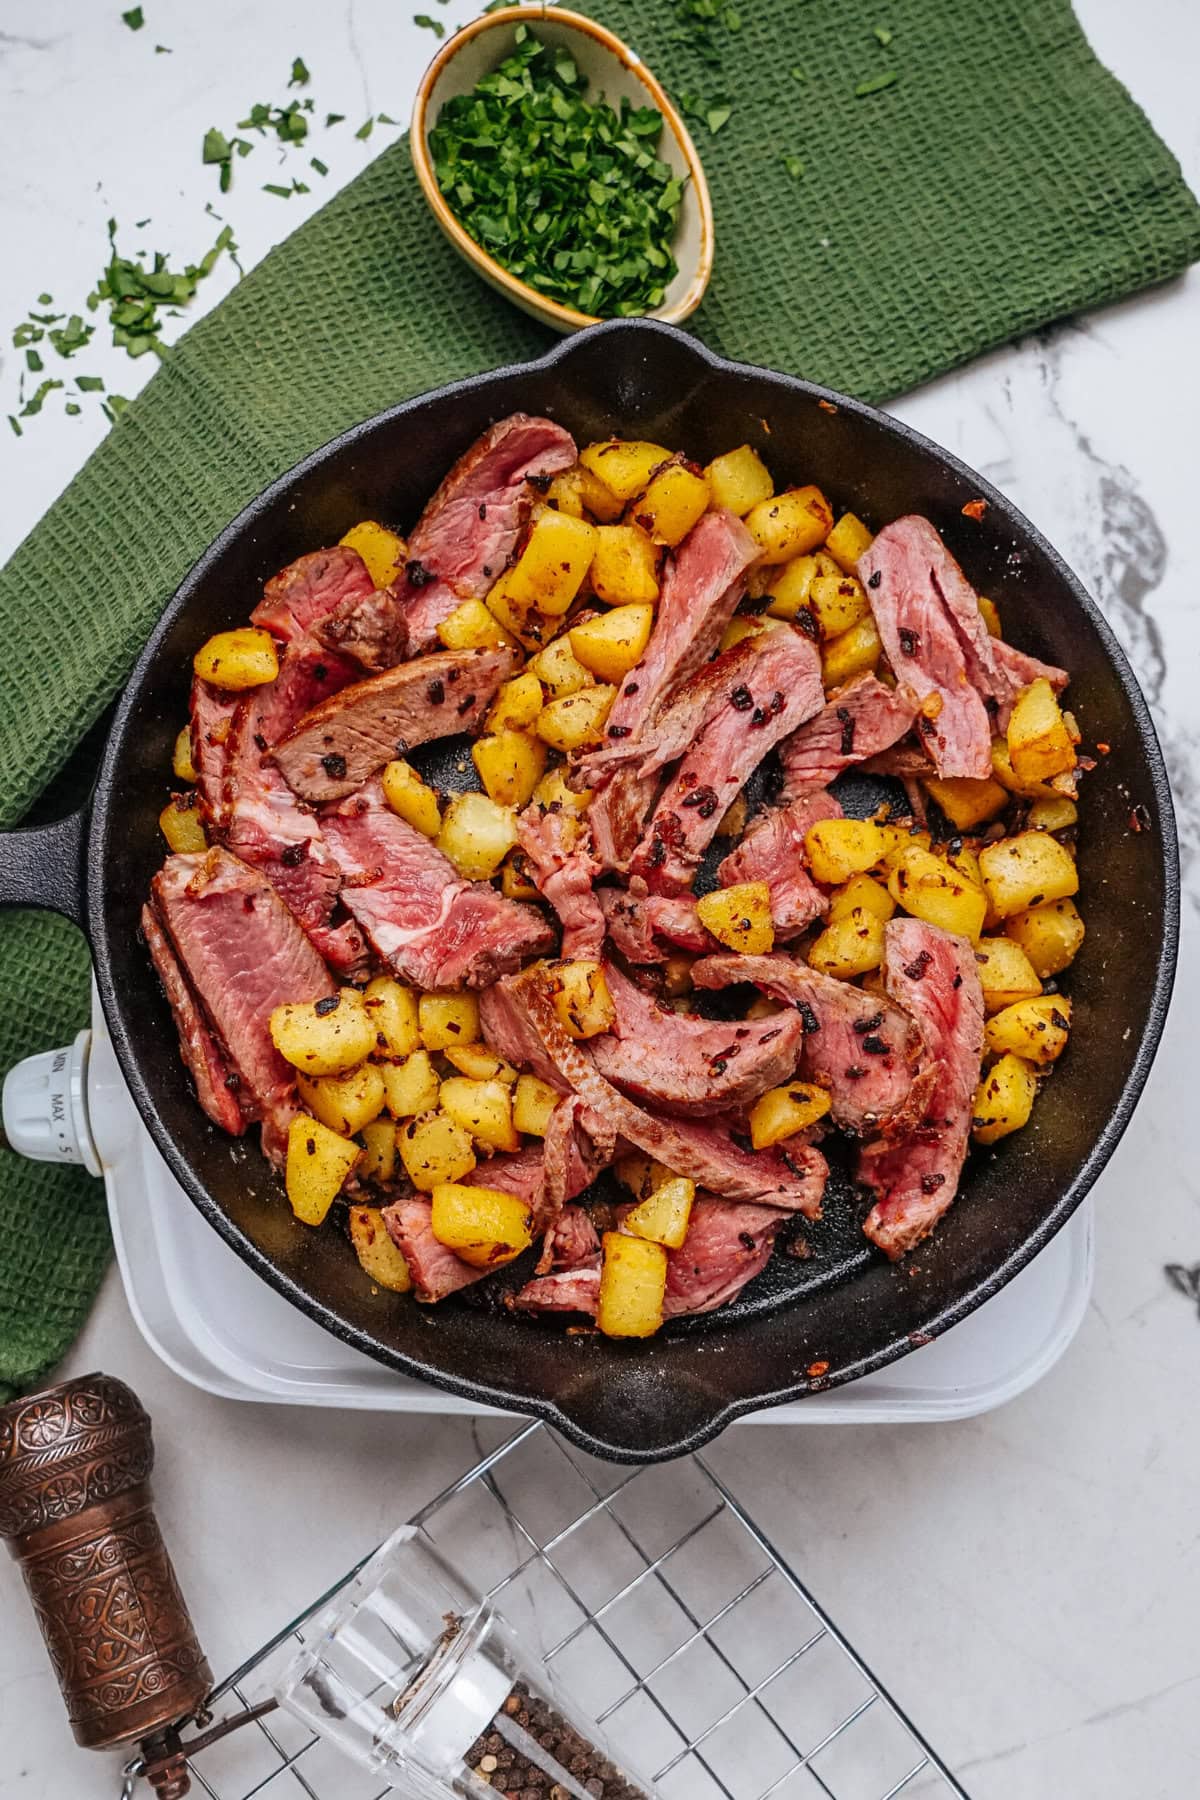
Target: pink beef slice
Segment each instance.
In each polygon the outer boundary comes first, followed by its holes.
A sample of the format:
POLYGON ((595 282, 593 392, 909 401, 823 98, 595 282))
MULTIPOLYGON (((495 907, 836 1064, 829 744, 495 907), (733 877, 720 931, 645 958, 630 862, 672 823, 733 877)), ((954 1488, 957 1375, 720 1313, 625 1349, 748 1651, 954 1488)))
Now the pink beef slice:
POLYGON ((751 957, 724 953, 700 959, 692 968, 693 984, 703 989, 720 989, 739 982, 751 982, 763 991, 793 1007, 804 1031, 802 1073, 830 1091, 834 1123, 855 1136, 872 1136, 886 1130, 892 1118, 908 1124, 907 1106, 916 1068, 913 1025, 906 1012, 814 969, 783 952, 751 957))
POLYGON ((322 831, 344 879, 343 899, 377 954, 407 980, 424 989, 485 986, 554 944, 552 930, 536 909, 504 898, 489 883, 466 881, 430 841, 388 809, 377 780, 321 816, 322 831))
POLYGON ((795 1011, 756 1021, 714 1021, 675 1012, 644 993, 609 962, 604 970, 617 1017, 611 1031, 588 1041, 593 1063, 601 1075, 631 1097, 674 1114, 702 1117, 744 1110, 767 1089, 785 1081, 795 1072, 804 1035, 802 1021, 795 1011))
POLYGON ((892 1146, 869 1146, 860 1153, 858 1177, 875 1195, 875 1203, 863 1227, 867 1237, 895 1261, 929 1234, 955 1198, 968 1144, 974 1095, 979 1078, 983 1044, 984 1013, 982 992, 973 948, 969 941, 912 918, 895 918, 886 926, 884 972, 889 993, 916 1021, 922 1040, 926 1069, 931 1073, 926 1106, 908 1138, 892 1146))
POLYGON ((352 660, 361 669, 376 673, 393 667, 405 657, 407 649, 407 624, 396 589, 393 585, 362 595, 351 595, 314 627, 315 634, 328 649, 352 660))
POLYGON ((561 956, 595 961, 599 957, 606 931, 605 918, 594 884, 601 868, 591 853, 586 824, 557 807, 546 809, 534 803, 524 809, 518 819, 519 843, 526 856, 534 885, 558 915, 562 931, 561 956))
POLYGON ((352 793, 393 759, 428 741, 475 730, 500 685, 516 668, 520 656, 513 648, 497 648, 435 652, 352 684, 304 714, 271 751, 289 786, 301 799, 322 805, 352 793))
POLYGON ((889 689, 872 674, 865 674, 836 692, 815 716, 780 745, 779 757, 784 779, 782 798, 784 804, 803 799, 826 788, 847 769, 892 746, 912 728, 918 712, 914 696, 899 688, 889 689))
POLYGON ((770 890, 772 915, 777 937, 785 940, 799 935, 828 909, 828 898, 808 871, 805 837, 809 829, 821 820, 842 817, 842 808, 832 795, 820 791, 783 807, 771 808, 753 822, 739 847, 720 863, 717 875, 722 887, 763 880, 770 890))
POLYGON ((409 563, 397 591, 405 615, 409 653, 415 656, 435 643, 437 628, 465 598, 483 598, 513 558, 537 485, 574 464, 577 450, 570 433, 549 419, 516 413, 491 426, 452 467, 429 502, 409 539, 409 563))
POLYGON ((237 1096, 241 1083, 217 1043, 195 996, 151 907, 144 906, 141 917, 141 929, 165 995, 172 1010, 178 1033, 182 1060, 192 1076, 198 1101, 208 1117, 229 1135, 242 1136, 248 1124, 237 1096))
POLYGON ((663 944, 698 954, 716 949, 717 943, 699 922, 695 899, 690 895, 673 896, 637 895, 618 888, 602 888, 597 896, 603 912, 608 934, 618 951, 628 962, 647 965, 666 962, 669 952, 663 944))
POLYGON ((545 1235, 538 1275, 505 1302, 514 1310, 553 1314, 580 1313, 594 1317, 597 1307, 601 1266, 600 1243, 591 1219, 585 1209, 576 1205, 568 1205, 545 1235))
POLYGON ((365 600, 374 593, 374 585, 359 552, 341 545, 304 555, 266 582, 263 598, 251 613, 251 622, 286 642, 300 637, 341 608, 365 600))
MULTIPOLYGON (((1060 693, 1068 686, 1070 678, 1066 670, 1046 663, 1002 640, 994 639, 991 644, 993 655, 1000 668, 1008 677, 1015 694, 1035 680, 1041 678, 1047 680, 1056 693, 1060 693)), ((998 728, 1006 728, 1011 708, 1003 709, 997 720, 998 728)))
POLYGON ((783 625, 753 639, 757 654, 742 679, 726 693, 719 708, 709 718, 657 803, 653 817, 631 861, 631 873, 645 880, 651 891, 672 894, 689 888, 705 851, 715 836, 723 816, 745 781, 772 747, 820 709, 824 700, 819 656, 811 643, 794 629, 783 625))
POLYGON ((200 855, 171 855, 152 883, 151 906, 230 1070, 238 1079, 236 1094, 245 1117, 262 1123, 263 1151, 279 1165, 284 1160, 288 1125, 298 1109, 295 1072, 274 1047, 269 1030, 269 1015, 282 1003, 335 997, 338 990, 328 968, 267 879, 219 847, 200 855))
POLYGON ((883 645, 899 685, 912 691, 922 708, 916 725, 941 777, 983 778, 991 774, 990 743, 999 715, 1012 699, 1013 682, 997 662, 973 592, 928 519, 910 515, 885 526, 859 560, 858 572, 866 588, 883 645))
POLYGON ((221 827, 225 806, 224 792, 227 743, 234 716, 243 696, 237 693, 227 693, 196 677, 193 681, 190 700, 190 747, 203 813, 208 824, 216 830, 221 827))
POLYGON ((435 1303, 481 1279, 492 1271, 468 1264, 435 1238, 431 1225, 432 1203, 425 1195, 412 1195, 389 1204, 382 1209, 382 1216, 389 1235, 407 1261, 417 1301, 435 1303))
POLYGON ((777 1233, 789 1215, 776 1209, 752 1204, 730 1204, 707 1195, 696 1195, 686 1237, 680 1248, 669 1252, 663 1310, 665 1319, 713 1311, 732 1300, 752 1278, 759 1274, 770 1259, 777 1233))

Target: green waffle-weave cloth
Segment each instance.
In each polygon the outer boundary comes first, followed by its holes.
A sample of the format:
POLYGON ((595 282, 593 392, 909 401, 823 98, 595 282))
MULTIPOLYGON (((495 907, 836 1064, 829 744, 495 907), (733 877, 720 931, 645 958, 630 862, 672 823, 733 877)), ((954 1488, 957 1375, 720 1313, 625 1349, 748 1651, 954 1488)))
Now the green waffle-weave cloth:
MULTIPOLYGON (((733 114, 716 136, 696 127, 716 210, 717 270, 693 329, 720 353, 789 370, 878 402, 1015 336, 1177 275, 1200 254, 1200 212, 1170 154, 1124 89, 1096 60, 1064 0, 744 0, 737 32, 715 31, 722 67, 712 68, 689 38, 673 0, 597 0, 587 9, 636 47, 676 95, 731 96, 733 114), (859 99, 856 87, 894 68, 895 84, 859 99)), ((544 349, 547 337, 464 270, 425 212, 401 141, 281 245, 187 336, 0 575, 0 827, 20 823, 118 690, 168 596, 216 532, 271 479, 343 428, 413 393, 544 349)), ((29 1163, 1 1152, 0 1169, 0 1398, 36 1383, 64 1353, 87 1313, 109 1251, 101 1185, 79 1171, 29 1163)), ((0 1066, 69 1038, 87 1019, 87 950, 79 933, 56 917, 15 912, 0 923, 0 1066)), ((62 804, 85 797, 89 756, 55 784, 62 804)))

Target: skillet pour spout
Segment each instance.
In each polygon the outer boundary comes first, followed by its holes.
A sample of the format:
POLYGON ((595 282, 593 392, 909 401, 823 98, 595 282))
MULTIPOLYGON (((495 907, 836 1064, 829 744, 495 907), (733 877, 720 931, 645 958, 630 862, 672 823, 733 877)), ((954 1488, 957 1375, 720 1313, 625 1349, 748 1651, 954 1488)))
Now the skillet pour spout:
MULTIPOLYGON (((500 369, 407 401, 343 433, 267 487, 223 532, 182 583, 132 672, 109 731, 89 815, 5 838, 0 858, 0 904, 55 907, 82 924, 90 940, 100 998, 118 1059, 144 1123, 176 1179, 210 1224, 266 1281, 336 1336, 392 1367, 479 1402, 543 1417, 584 1449, 614 1461, 647 1462, 691 1452, 741 1415, 869 1374, 951 1327, 1002 1287, 1049 1241, 1087 1194, 1122 1135, 1147 1078, 1163 1028, 1178 951, 1179 857, 1167 777, 1145 699, 1104 617, 1056 552, 992 485, 909 428, 857 401, 789 376, 724 360, 672 326, 632 319, 595 326, 526 365, 500 369), (1017 647, 1072 670, 1071 697, 1088 737, 1110 747, 1084 788, 1079 854, 1088 936, 1068 979, 1076 1023, 1072 1046, 1040 1101, 1034 1126, 971 1158, 960 1196, 931 1239, 896 1267, 871 1252, 860 1232, 865 1206, 844 1169, 830 1181, 823 1220, 807 1230, 807 1258, 780 1256, 731 1306, 634 1343, 544 1329, 489 1303, 448 1302, 432 1309, 369 1287, 348 1242, 297 1223, 255 1145, 225 1139, 200 1114, 178 1057, 175 1030, 138 931, 139 906, 163 854, 158 829, 174 738, 186 714, 192 654, 210 634, 243 622, 267 577, 365 517, 411 524, 428 497, 432 472, 447 468, 487 426, 517 409, 558 419, 581 443, 618 434, 687 446, 702 461, 747 442, 769 462, 780 485, 814 482, 873 527, 910 512, 930 517, 976 588, 994 599, 1017 647)), ((429 777, 446 788, 463 785, 453 740, 429 777)))

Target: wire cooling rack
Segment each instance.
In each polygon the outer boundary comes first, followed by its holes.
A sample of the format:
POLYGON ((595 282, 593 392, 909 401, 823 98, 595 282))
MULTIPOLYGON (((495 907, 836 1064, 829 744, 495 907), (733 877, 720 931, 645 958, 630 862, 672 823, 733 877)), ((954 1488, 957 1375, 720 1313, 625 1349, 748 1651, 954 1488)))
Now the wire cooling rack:
MULTIPOLYGON (((421 1510, 413 1520, 477 1588, 489 1595, 638 1768, 652 1772, 661 1800, 792 1800, 824 1793, 831 1800, 970 1799, 953 1775, 701 1455, 630 1471, 595 1461, 535 1423, 523 1427, 421 1510)), ((391 1790, 270 1700, 279 1677, 325 1604, 357 1572, 353 1570, 215 1689, 196 1721, 202 1735, 184 1748, 195 1789, 212 1800, 386 1800, 391 1790)), ((135 1794, 142 1765, 127 1770, 126 1794, 135 1794)))

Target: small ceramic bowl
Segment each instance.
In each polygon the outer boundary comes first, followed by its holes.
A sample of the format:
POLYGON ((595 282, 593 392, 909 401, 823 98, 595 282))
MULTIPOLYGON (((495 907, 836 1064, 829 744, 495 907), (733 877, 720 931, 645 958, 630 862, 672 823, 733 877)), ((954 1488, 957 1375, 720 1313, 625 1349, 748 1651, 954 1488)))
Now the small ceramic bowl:
POLYGON ((427 138, 448 100, 473 90, 480 79, 513 51, 516 26, 533 24, 540 40, 565 48, 588 78, 587 98, 602 95, 615 107, 625 97, 635 106, 651 105, 662 114, 665 128, 657 152, 685 182, 673 249, 678 271, 662 302, 649 316, 676 324, 688 318, 700 303, 711 275, 714 247, 711 199, 697 150, 680 116, 656 78, 627 45, 592 19, 544 3, 520 5, 479 17, 449 38, 434 58, 419 84, 410 127, 410 150, 424 196, 441 230, 466 262, 495 289, 527 313, 564 335, 597 323, 597 318, 555 301, 509 272, 468 234, 439 191, 427 138))

